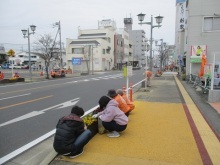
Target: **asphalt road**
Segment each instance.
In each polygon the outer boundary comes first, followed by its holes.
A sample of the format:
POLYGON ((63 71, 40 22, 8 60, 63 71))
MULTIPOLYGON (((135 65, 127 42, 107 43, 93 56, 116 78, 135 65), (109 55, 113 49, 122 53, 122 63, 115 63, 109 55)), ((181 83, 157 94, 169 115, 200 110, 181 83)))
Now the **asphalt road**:
MULTIPOLYGON (((0 86, 0 158, 14 151, 32 141, 49 132, 54 129, 59 118, 70 113, 72 106, 76 104, 82 107, 86 111, 96 106, 100 97, 107 94, 108 89, 115 89, 122 88, 126 83, 126 78, 124 78, 122 72, 104 72, 99 74, 77 77, 29 83, 23 83, 0 86)), ((133 76, 128 79, 134 84, 143 80, 143 74, 144 70, 133 71, 133 76)))

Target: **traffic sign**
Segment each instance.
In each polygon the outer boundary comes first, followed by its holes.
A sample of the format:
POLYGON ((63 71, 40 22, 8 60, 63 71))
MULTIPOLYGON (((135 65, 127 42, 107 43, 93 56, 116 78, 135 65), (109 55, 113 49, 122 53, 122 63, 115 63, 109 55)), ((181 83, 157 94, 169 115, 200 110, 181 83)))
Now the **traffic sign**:
POLYGON ((10 56, 14 56, 15 54, 14 50, 12 49, 11 48, 8 52, 9 57, 10 56))

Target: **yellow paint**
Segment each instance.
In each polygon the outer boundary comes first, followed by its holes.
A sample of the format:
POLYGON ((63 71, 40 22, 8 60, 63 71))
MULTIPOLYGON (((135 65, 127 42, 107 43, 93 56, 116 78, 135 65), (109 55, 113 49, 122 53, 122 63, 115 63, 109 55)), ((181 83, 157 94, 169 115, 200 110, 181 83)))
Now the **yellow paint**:
POLYGON ((175 76, 175 79, 177 83, 185 101, 188 107, 190 113, 197 128, 204 144, 212 161, 213 164, 216 165, 220 165, 220 143, 219 141, 207 123, 194 103, 190 97, 187 93, 185 89, 178 79, 175 76))
POLYGON ((97 134, 86 146, 83 155, 73 159, 67 157, 63 157, 64 160, 74 162, 78 162, 99 165, 113 165, 117 164, 122 165, 144 165, 148 164, 152 165, 165 164, 178 164, 197 165, 202 163, 198 150, 184 111, 182 104, 166 103, 158 103, 135 101, 135 109, 129 116, 129 123, 127 129, 123 132, 119 138, 108 138, 106 134, 102 135, 97 134))

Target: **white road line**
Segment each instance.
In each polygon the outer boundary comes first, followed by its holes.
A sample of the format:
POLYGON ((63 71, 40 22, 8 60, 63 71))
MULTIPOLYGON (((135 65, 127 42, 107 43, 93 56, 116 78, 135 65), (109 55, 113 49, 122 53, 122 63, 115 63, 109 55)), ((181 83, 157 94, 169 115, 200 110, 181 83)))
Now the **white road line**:
POLYGON ((0 159, 0 164, 2 164, 6 162, 11 159, 27 150, 41 142, 51 136, 55 133, 56 129, 53 130, 42 136, 27 144, 14 151, 7 155, 1 158, 0 159))
POLYGON ((5 98, 0 99, 0 100, 4 100, 14 98, 24 96, 32 94, 30 93, 27 94, 19 95, 5 98))
MULTIPOLYGON (((51 136, 55 134, 56 129, 53 129, 53 130, 40 137, 25 145, 16 150, 1 158, 0 159, 0 164, 2 164, 13 158, 29 149, 43 141, 51 136)), ((85 112, 85 114, 80 118, 82 118, 87 115, 89 114, 99 107, 99 105, 96 106, 85 112)))
POLYGON ((24 115, 21 116, 8 121, 4 123, 0 124, 0 128, 1 127, 11 124, 24 120, 30 118, 43 114, 47 111, 50 110, 54 110, 63 108, 75 105, 80 99, 81 98, 77 98, 72 100, 56 105, 39 111, 33 111, 24 115))
POLYGON ((91 79, 94 80, 99 80, 101 79, 93 78, 91 79))
MULTIPOLYGON (((16 150, 5 156, 1 158, 0 159, 0 164, 2 164, 13 158, 29 149, 41 142, 48 138, 49 137, 55 134, 56 129, 53 130, 42 136, 29 143, 22 147, 16 150)), ((81 117, 83 117, 89 114, 99 107, 99 105, 96 106, 85 112, 85 114, 81 117)), ((139 82, 133 85, 132 87, 134 87, 139 84, 143 81, 146 79, 144 79, 139 82)))

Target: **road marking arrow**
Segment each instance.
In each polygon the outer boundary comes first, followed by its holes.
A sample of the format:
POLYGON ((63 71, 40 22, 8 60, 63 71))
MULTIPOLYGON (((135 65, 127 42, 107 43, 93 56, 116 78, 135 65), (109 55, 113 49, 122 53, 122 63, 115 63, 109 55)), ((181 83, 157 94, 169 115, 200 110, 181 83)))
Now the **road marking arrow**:
POLYGON ((11 120, 4 123, 0 124, 0 128, 1 127, 17 122, 33 117, 46 113, 44 112, 50 110, 55 110, 59 109, 64 108, 75 105, 80 99, 81 98, 77 98, 72 100, 53 106, 43 110, 37 111, 33 111, 29 113, 19 117, 11 120))

